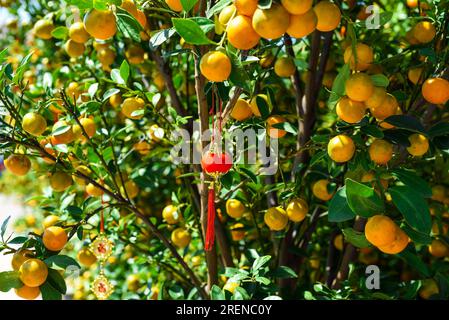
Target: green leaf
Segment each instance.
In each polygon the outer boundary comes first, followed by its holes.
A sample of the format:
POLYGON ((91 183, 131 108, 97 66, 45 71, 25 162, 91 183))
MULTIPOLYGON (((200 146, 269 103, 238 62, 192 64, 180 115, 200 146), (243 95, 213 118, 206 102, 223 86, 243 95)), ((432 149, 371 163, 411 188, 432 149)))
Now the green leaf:
POLYGON ((272 256, 267 255, 265 256, 263 256, 256 258, 254 262, 253 261, 252 269, 251 269, 253 273, 255 273, 260 269, 262 268, 270 261, 271 257, 272 256))
POLYGON ((425 277, 429 277, 430 275, 430 271, 426 264, 422 261, 420 257, 418 257, 415 250, 412 250, 410 247, 398 254, 399 257, 406 261, 408 265, 412 268, 416 270, 422 275, 425 277))
POLYGON ((250 298, 249 294, 248 293, 244 288, 239 286, 235 288, 235 291, 233 295, 232 300, 249 300, 250 298))
POLYGON ((445 122, 441 122, 436 124, 429 129, 428 132, 429 137, 432 138, 442 136, 449 135, 449 123, 445 122))
POLYGON ((282 122, 284 123, 280 123, 273 125, 274 128, 284 130, 294 135, 297 135, 298 131, 296 127, 294 127, 291 123, 287 122, 282 122))
POLYGON ((8 244, 21 244, 28 240, 28 237, 20 236, 18 236, 12 239, 13 240, 8 241, 8 244))
POLYGON ((15 84, 19 84, 22 80, 24 72, 28 69, 28 65, 31 58, 35 51, 33 50, 32 50, 22 59, 20 64, 16 71, 16 72, 12 80, 13 83, 15 84))
POLYGON ((340 70, 333 83, 333 84, 330 96, 328 102, 330 108, 333 109, 336 104, 341 97, 345 96, 346 92, 345 85, 346 81, 349 79, 350 75, 350 69, 349 64, 345 64, 340 70))
POLYGON ((366 238, 363 232, 359 232, 357 231, 352 228, 344 228, 342 231, 346 241, 359 248, 366 248, 371 246, 371 245, 366 238))
POLYGON ((416 118, 408 115, 394 115, 385 119, 384 121, 398 128, 401 128, 410 131, 414 132, 425 133, 425 130, 423 126, 420 121, 416 118))
POLYGON ((213 7, 212 7, 206 11, 206 17, 209 18, 213 16, 216 13, 220 12, 226 7, 232 3, 232 0, 221 0, 217 2, 216 2, 213 7))
POLYGON ((5 292, 7 292, 13 288, 19 288, 23 286, 23 284, 20 280, 18 271, 6 271, 4 272, 0 272, 0 291, 5 292))
POLYGON ((420 193, 424 197, 429 199, 432 195, 432 191, 430 187, 426 181, 410 170, 398 168, 399 169, 393 169, 392 172, 393 176, 394 176, 405 185, 414 190, 420 193))
POLYGON ((70 266, 75 266, 79 268, 81 268, 77 261, 74 259, 68 256, 64 255, 53 255, 43 261, 50 267, 54 265, 59 267, 63 269, 65 269, 70 266))
POLYGON ((242 88, 247 91, 250 91, 249 78, 248 74, 246 70, 243 66, 240 60, 235 54, 231 53, 228 52, 228 56, 230 57, 232 66, 231 73, 229 79, 230 82, 234 85, 242 88))
POLYGON ((57 127, 53 130, 52 131, 52 135, 60 135, 66 132, 71 129, 71 126, 64 125, 66 126, 61 126, 57 127))
POLYGON ((409 226, 418 231, 425 234, 430 234, 432 222, 428 205, 422 195, 416 191, 406 186, 394 186, 389 189, 389 192, 395 205, 402 214, 409 226))
POLYGON ((338 190, 333 197, 330 202, 328 212, 328 218, 329 222, 341 222, 351 220, 355 218, 356 216, 349 206, 347 199, 346 192, 346 186, 344 186, 338 190))
POLYGON ((174 28, 168 28, 170 29, 165 29, 155 32, 151 37, 149 43, 151 48, 155 48, 159 46, 165 42, 175 34, 176 32, 174 28))
POLYGON ((195 6, 198 1, 199 0, 181 0, 182 8, 183 6, 184 11, 188 12, 195 6))
POLYGON ((374 85, 378 87, 383 87, 385 88, 389 86, 389 80, 385 75, 381 74, 376 74, 371 76, 371 79, 374 85))
POLYGON ((140 31, 143 31, 142 27, 138 21, 130 14, 125 10, 121 9, 117 6, 117 14, 116 12, 117 20, 117 24, 118 28, 122 33, 125 38, 129 38, 136 42, 140 42, 141 40, 140 35, 140 31))
POLYGON ((41 287, 40 285, 40 290, 42 295, 42 299, 45 300, 62 300, 62 294, 47 281, 41 287))
POLYGON ((185 296, 182 287, 181 287, 177 285, 174 285, 168 289, 168 292, 171 298, 175 300, 183 300, 185 296))
POLYGON ((430 245, 432 241, 430 234, 428 234, 422 233, 411 228, 407 223, 403 223, 400 228, 404 230, 404 231, 415 244, 430 245))
POLYGON ((120 93, 120 90, 116 88, 113 88, 108 90, 104 93, 102 101, 103 101, 103 102, 107 100, 112 96, 115 94, 120 93))
POLYGON ((213 285, 210 292, 211 298, 213 300, 226 300, 225 297, 224 293, 221 288, 216 285, 213 285))
POLYGON ((186 43, 197 45, 201 45, 214 44, 214 42, 209 39, 198 24, 198 23, 193 20, 189 19, 177 18, 172 18, 172 22, 175 29, 180 36, 184 39, 186 43))
POLYGON ((67 289, 67 287, 64 279, 60 273, 57 270, 49 268, 48 271, 48 275, 47 280, 53 288, 55 288, 59 293, 64 294, 66 293, 67 289))
POLYGON ((258 3, 258 8, 263 9, 267 9, 271 8, 272 4, 272 0, 259 0, 258 3))
POLYGON ((63 26, 58 26, 60 27, 56 27, 51 33, 52 37, 56 38, 57 39, 65 40, 68 36, 69 35, 69 31, 67 27, 63 26))
POLYGON ((269 285, 270 283, 270 279, 266 278, 267 277, 257 276, 255 279, 256 281, 265 285, 269 285))
POLYGON ((369 125, 361 127, 361 132, 362 132, 367 135, 369 135, 376 138, 381 139, 384 137, 383 131, 376 125, 369 125))
POLYGON ((8 216, 3 222, 0 228, 0 234, 1 238, 3 238, 5 234, 8 223, 11 217, 12 216, 8 216))
POLYGON ((118 84, 122 84, 122 85, 126 84, 125 80, 121 77, 120 70, 118 69, 112 69, 111 72, 111 79, 118 84))
POLYGON ((124 59, 120 67, 120 75, 124 82, 126 83, 128 80, 130 73, 130 68, 128 62, 125 60, 124 59))
POLYGON ((274 277, 283 279, 288 278, 296 278, 298 277, 295 271, 292 269, 286 266, 280 266, 272 272, 272 276, 274 277))
POLYGON ((267 118, 270 114, 270 108, 265 99, 258 95, 256 97, 256 104, 263 119, 267 118))
POLYGON ((370 217, 376 214, 378 214, 384 211, 384 204, 380 197, 374 190, 375 189, 350 179, 346 179, 346 193, 349 206, 355 214, 365 217, 370 217))

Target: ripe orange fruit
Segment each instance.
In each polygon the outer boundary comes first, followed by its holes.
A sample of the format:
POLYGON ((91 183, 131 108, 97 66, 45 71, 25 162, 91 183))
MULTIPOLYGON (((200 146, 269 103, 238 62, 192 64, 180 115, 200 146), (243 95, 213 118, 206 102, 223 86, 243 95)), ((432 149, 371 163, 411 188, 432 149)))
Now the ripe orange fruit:
POLYGON ((441 258, 449 255, 449 249, 447 245, 441 241, 439 240, 434 239, 431 244, 428 248, 430 254, 435 257, 441 258))
POLYGON ((45 218, 42 224, 44 229, 48 228, 52 226, 53 226, 59 222, 59 216, 54 215, 50 215, 46 217, 45 218))
POLYGON ((82 43, 78 43, 70 39, 65 43, 64 48, 66 52, 71 58, 75 58, 79 57, 83 55, 85 50, 85 45, 82 43))
POLYGON ((53 125, 53 131, 57 130, 56 129, 65 127, 65 129, 60 129, 63 131, 58 131, 58 133, 53 135, 51 139, 51 141, 53 145, 62 144, 68 144, 74 141, 75 139, 75 134, 73 133, 73 129, 71 125, 66 121, 64 120, 60 120, 53 125))
POLYGON ((225 285, 223 286, 223 290, 229 291, 230 293, 234 294, 236 288, 240 286, 239 282, 235 281, 227 281, 225 285))
POLYGON ((145 58, 145 52, 143 48, 139 46, 135 45, 131 45, 125 52, 125 55, 129 63, 134 65, 143 63, 145 58))
POLYGON ((354 54, 352 46, 347 47, 344 53, 344 59, 345 63, 349 63, 351 70, 363 71, 368 69, 374 60, 374 54, 372 48, 367 45, 363 43, 358 43, 355 47, 355 54, 354 54))
POLYGON ((16 289, 15 290, 16 295, 24 299, 28 300, 32 300, 36 299, 39 295, 40 294, 40 290, 39 287, 29 287, 25 285, 23 287, 16 289))
POLYGON ((366 111, 366 105, 361 102, 353 101, 347 97, 342 97, 338 102, 336 106, 336 112, 339 118, 344 121, 348 123, 357 123, 361 121, 365 115, 366 111))
POLYGON ((349 77, 345 84, 346 91, 346 95, 352 100, 356 101, 363 102, 369 99, 374 91, 374 87, 373 83, 371 79, 367 74, 363 73, 355 73, 349 77))
POLYGON ((85 190, 88 195, 94 197, 99 197, 103 195, 104 193, 104 191, 102 189, 91 183, 90 183, 86 185, 85 190))
POLYGON ((316 28, 318 21, 315 11, 311 9, 303 14, 295 15, 290 15, 290 23, 286 31, 290 36, 297 38, 302 38, 312 33, 316 28))
POLYGON ((443 201, 446 195, 446 190, 444 186, 440 185, 436 185, 431 188, 432 190, 432 195, 431 199, 441 202, 443 201))
POLYGON ((68 240, 67 234, 66 233, 63 228, 56 226, 52 226, 50 227, 45 229, 44 234, 43 232, 42 240, 44 245, 48 250, 57 252, 58 251, 62 250, 66 244, 68 240))
POLYGON ((242 99, 238 99, 234 107, 231 112, 230 116, 234 119, 240 121, 244 121, 249 118, 253 115, 250 105, 246 100, 242 99))
POLYGON ((313 0, 281 0, 282 5, 290 14, 295 15, 301 15, 307 12, 312 9, 313 0))
POLYGON ((202 75, 210 81, 217 82, 222 82, 228 79, 231 73, 231 62, 228 56, 224 53, 220 51, 210 51, 203 56, 200 62, 200 68, 202 75))
POLYGON ((246 234, 245 230, 244 229, 244 225, 241 223, 236 223, 230 227, 232 240, 235 241, 239 241, 244 239, 246 234))
POLYGON ((116 20, 114 13, 110 10, 101 11, 99 10, 93 9, 87 13, 84 18, 84 23, 86 31, 93 37, 100 40, 106 40, 111 38, 115 35, 117 31, 116 20))
POLYGON ((296 70, 296 66, 294 60, 290 57, 281 57, 276 60, 274 67, 274 72, 280 77, 288 77, 293 76, 296 70))
POLYGON ((384 99, 382 103, 377 107, 370 107, 370 111, 373 116, 378 120, 383 120, 397 113, 399 106, 397 100, 394 96, 390 94, 386 94, 384 99))
POLYGON ((291 201, 287 206, 287 207, 286 211, 289 219, 294 222, 300 222, 304 220, 308 212, 308 205, 306 201, 304 199, 300 198, 296 198, 291 201))
POLYGON ((424 70, 422 67, 417 67, 415 68, 410 68, 408 72, 408 78, 412 83, 416 85, 419 81, 424 70))
POLYGON ((365 100, 365 104, 368 108, 373 109, 379 108, 382 104, 387 96, 387 93, 383 87, 375 87, 372 94, 369 99, 365 100))
POLYGON ((13 154, 4 160, 4 164, 7 170, 13 174, 17 176, 22 176, 26 175, 29 171, 31 167, 31 161, 24 155, 17 155, 13 154))
POLYGON ((20 269, 21 265, 26 261, 32 258, 34 256, 33 255, 32 251, 26 249, 22 249, 14 253, 11 261, 12 269, 16 271, 20 269))
POLYGON ((53 173, 50 178, 50 185, 54 191, 58 192, 62 192, 69 188, 72 184, 72 179, 70 175, 66 173, 61 171, 56 171, 58 172, 53 173))
POLYGON ((285 210, 281 207, 272 207, 267 210, 267 211, 264 216, 264 221, 266 225, 271 229, 269 230, 278 231, 285 229, 288 223, 288 216, 285 210))
POLYGON ((428 140, 425 136, 421 134, 416 133, 411 135, 410 135, 408 139, 409 140, 411 145, 407 147, 407 151, 413 156, 421 156, 425 154, 428 150, 429 148, 429 144, 428 140))
POLYGON ((449 81, 445 79, 441 78, 430 78, 425 81, 422 87, 422 93, 425 100, 433 104, 445 104, 449 99, 449 81))
POLYGON ((25 115, 22 120, 22 128, 28 133, 34 136, 40 136, 45 131, 47 127, 47 123, 44 117, 37 113, 31 112, 25 115))
POLYGON ((403 251, 407 246, 409 242, 409 238, 405 232, 401 229, 398 227, 396 227, 395 237, 393 241, 389 244, 381 246, 378 246, 378 249, 383 252, 389 254, 397 254, 403 251))
POLYGON ((48 269, 45 263, 38 259, 29 259, 24 262, 21 266, 19 270, 19 275, 20 279, 26 286, 31 287, 38 287, 43 284, 46 280, 48 275, 48 269))
POLYGON ((256 0, 234 0, 234 4, 237 10, 238 14, 243 15, 250 17, 253 15, 256 10, 258 5, 258 1, 256 0))
POLYGON ((220 13, 218 19, 221 25, 226 26, 234 15, 235 15, 236 11, 236 6, 233 4, 231 4, 223 9, 220 13))
POLYGON ((339 163, 343 163, 349 161, 353 156, 355 152, 355 145, 352 139, 345 135, 341 134, 332 138, 329 142, 327 148, 328 154, 330 158, 334 161, 339 163))
MULTIPOLYGON (((88 137, 90 138, 94 136, 96 132, 96 126, 95 121, 91 118, 83 118, 79 119, 80 123, 88 137)), ((84 140, 85 140, 84 132, 82 131, 81 127, 77 124, 73 126, 73 131, 75 135, 75 136, 80 137, 84 140)))
POLYGON ((165 0, 165 2, 169 7, 170 9, 174 11, 179 12, 183 11, 183 7, 181 1, 179 0, 165 0))
POLYGON ((78 252, 77 257, 78 261, 83 265, 87 267, 89 267, 94 264, 97 260, 96 256, 93 253, 90 249, 85 247, 86 248, 83 248, 78 252))
POLYGON ((69 36, 71 40, 77 43, 79 43, 84 44, 90 37, 89 33, 86 30, 83 22, 76 22, 70 26, 69 31, 69 36))
POLYGON ((328 188, 329 182, 327 179, 322 179, 315 182, 312 187, 312 192, 315 197, 323 201, 328 201, 334 196, 328 192, 328 188))
POLYGON ((370 145, 369 150, 369 155, 371 160, 375 163, 379 165, 386 165, 391 159, 393 155, 393 146, 388 142, 384 140, 378 139, 377 139, 370 145))
POLYGON ((181 214, 178 211, 177 207, 173 205, 168 205, 163 209, 162 214, 163 219, 169 224, 175 224, 179 222, 182 218, 181 214))
MULTIPOLYGON (((148 21, 146 16, 143 10, 137 9, 137 14, 134 16, 139 23, 141 25, 143 29, 148 29, 148 21)), ((146 36, 142 37, 142 33, 144 35, 146 35, 145 32, 142 31, 141 34, 142 40, 146 40, 145 37, 146 36)))
POLYGON ((191 240, 191 236, 187 229, 181 227, 174 230, 173 231, 171 235, 171 239, 174 245, 181 249, 186 247, 190 242, 191 240))
POLYGON ((126 193, 130 199, 133 199, 137 197, 140 191, 139 187, 138 186, 134 181, 130 180, 129 180, 125 182, 124 189, 122 186, 121 188, 121 192, 124 196, 125 195, 125 191, 126 189, 126 193))
POLYGON ((117 107, 121 105, 122 103, 122 98, 120 94, 118 93, 116 93, 109 98, 109 102, 112 107, 117 107))
POLYGON ((273 127, 274 125, 284 123, 287 121, 281 116, 271 116, 266 120, 267 124, 267 130, 270 137, 276 139, 281 138, 285 136, 287 132, 284 130, 273 127))
POLYGON ((269 103, 268 96, 264 94, 258 94, 250 100, 250 106, 253 113, 256 117, 261 117, 260 109, 258 105, 257 104, 257 97, 264 99, 264 100, 269 107, 269 103))
POLYGON ((439 289, 438 285, 434 279, 426 279, 422 281, 422 286, 419 291, 419 296, 423 299, 429 299, 431 296, 439 294, 439 289))
POLYGON ((262 37, 266 39, 276 39, 282 36, 287 30, 289 26, 290 22, 290 16, 288 12, 281 5, 273 3, 270 9, 256 9, 252 18, 252 25, 255 31, 262 37))
POLYGON ((77 82, 70 82, 66 90, 66 93, 69 98, 74 100, 74 101, 78 100, 78 99, 81 94, 81 90, 77 82))
POLYGON ((52 21, 47 19, 41 19, 36 22, 33 28, 33 32, 35 36, 42 39, 47 40, 52 38, 51 34, 55 27, 52 21))
POLYGON ((244 213, 246 210, 245 206, 244 205, 240 200, 234 199, 228 199, 226 203, 226 212, 230 217, 235 218, 241 218, 244 213))
POLYGON ((418 0, 407 0, 406 2, 408 7, 411 8, 417 8, 418 6, 418 0))
POLYGON ((107 47, 99 50, 98 49, 97 56, 97 57, 101 64, 105 66, 109 66, 109 65, 113 64, 116 58, 116 54, 115 51, 108 47, 107 47))
POLYGON ((396 234, 398 227, 392 219, 384 215, 376 215, 369 218, 365 226, 365 235, 368 241, 372 244, 376 246, 387 246, 394 242, 396 238, 396 234))
POLYGON ((238 15, 230 21, 228 22, 226 30, 227 32, 227 38, 230 44, 231 44, 236 48, 242 50, 248 50, 254 47, 259 43, 260 37, 258 33, 254 30, 252 25, 251 18, 242 15, 238 15))
POLYGON ((416 24, 413 28, 413 37, 421 43, 427 43, 431 42, 434 38, 436 34, 436 30, 434 25, 429 21, 421 21, 416 24))
POLYGON ((123 103, 121 112, 128 118, 135 120, 141 119, 145 115, 141 114, 132 114, 140 110, 144 110, 145 106, 145 103, 143 99, 138 97, 132 97, 130 98, 126 98, 123 103))
POLYGON ((135 2, 131 0, 123 0, 120 6, 122 8, 127 11, 133 16, 135 17, 137 14, 137 8, 135 2))
POLYGON ((336 29, 340 23, 341 19, 341 13, 339 7, 333 3, 329 1, 320 1, 313 9, 317 15, 318 21, 317 26, 317 30, 324 32, 332 31, 336 29))
POLYGON ((340 251, 343 251, 344 245, 344 239, 342 234, 339 234, 334 237, 333 244, 336 249, 340 251))

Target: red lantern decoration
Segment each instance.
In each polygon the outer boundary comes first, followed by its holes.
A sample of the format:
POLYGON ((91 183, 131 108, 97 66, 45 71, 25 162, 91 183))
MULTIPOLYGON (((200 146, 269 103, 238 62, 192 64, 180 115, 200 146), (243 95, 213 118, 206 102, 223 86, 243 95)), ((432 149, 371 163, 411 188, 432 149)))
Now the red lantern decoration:
POLYGON ((209 151, 202 156, 201 163, 202 168, 207 174, 212 175, 222 175, 228 173, 232 166, 232 158, 228 153, 224 152, 220 155, 213 152, 209 151))

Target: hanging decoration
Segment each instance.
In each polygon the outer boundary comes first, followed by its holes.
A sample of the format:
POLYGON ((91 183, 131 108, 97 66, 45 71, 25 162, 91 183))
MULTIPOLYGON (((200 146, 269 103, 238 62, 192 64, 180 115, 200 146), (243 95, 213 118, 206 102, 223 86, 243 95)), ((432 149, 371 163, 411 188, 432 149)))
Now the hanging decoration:
POLYGON ((222 151, 222 103, 218 98, 219 111, 216 110, 215 97, 215 86, 212 89, 212 106, 210 110, 210 114, 212 117, 212 133, 211 142, 209 150, 204 153, 201 160, 201 165, 204 172, 213 178, 213 179, 210 183, 208 191, 208 210, 206 231, 205 244, 205 250, 208 251, 212 250, 215 238, 215 218, 216 214, 215 205, 215 195, 218 191, 220 187, 219 178, 231 170, 232 164, 232 157, 227 153, 222 151), (216 127, 215 117, 218 119, 216 127))
MULTIPOLYGON (((107 260, 111 255, 114 247, 113 242, 107 237, 105 233, 104 222, 104 210, 100 210, 100 233, 90 246, 91 251, 93 252, 99 262, 99 274, 96 278, 91 285, 91 290, 99 300, 104 300, 108 298, 112 293, 114 289, 110 281, 105 277, 104 272, 104 266, 107 260)), ((102 206, 104 206, 103 196, 102 198, 102 206)))

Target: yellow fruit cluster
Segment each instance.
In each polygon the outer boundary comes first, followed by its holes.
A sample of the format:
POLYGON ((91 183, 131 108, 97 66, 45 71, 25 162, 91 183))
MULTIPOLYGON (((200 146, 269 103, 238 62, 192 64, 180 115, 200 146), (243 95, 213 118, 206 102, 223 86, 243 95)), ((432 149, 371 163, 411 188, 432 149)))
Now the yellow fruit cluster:
POLYGON ((384 215, 376 215, 369 218, 365 226, 365 235, 367 240, 381 251, 388 254, 397 254, 403 251, 407 246, 409 242, 409 238, 405 232, 396 225, 394 221, 390 218, 384 215))

